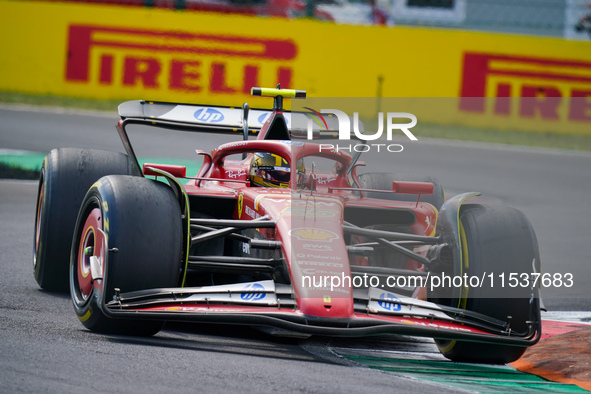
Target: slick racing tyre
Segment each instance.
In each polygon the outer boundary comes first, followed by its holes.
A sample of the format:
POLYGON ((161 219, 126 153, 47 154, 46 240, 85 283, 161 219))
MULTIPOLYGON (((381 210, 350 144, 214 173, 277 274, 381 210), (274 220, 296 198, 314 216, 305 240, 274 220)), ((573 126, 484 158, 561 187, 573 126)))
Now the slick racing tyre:
MULTIPOLYGON (((532 273, 540 273, 540 260, 536 236, 528 220, 523 213, 511 207, 467 204, 460 210, 460 242, 462 250, 462 276, 485 278, 481 286, 463 287, 459 301, 455 300, 456 305, 451 306, 483 314, 505 322, 510 321, 510 328, 514 334, 528 332, 528 321, 539 319, 539 293, 531 282, 525 286, 510 287, 507 280, 511 274, 522 279, 521 274, 528 276, 532 273), (504 275, 505 281, 501 283, 499 275, 504 275)), ((453 361, 502 364, 516 361, 524 352, 527 347, 456 341, 436 340, 436 344, 443 355, 453 361)))
MULTIPOLYGON (((429 176, 406 174, 374 173, 366 173, 357 176, 361 188, 367 189, 384 190, 392 190, 392 181, 432 182, 434 186, 434 193, 431 195, 422 195, 419 201, 431 203, 438 211, 445 201, 444 191, 439 181, 435 178, 429 176)), ((365 197, 401 201, 417 201, 417 195, 407 194, 394 194, 364 192, 365 197)))
POLYGON ((115 152, 70 148, 54 149, 47 155, 43 163, 39 181, 35 228, 33 263, 35 278, 42 289, 66 293, 69 289, 68 272, 73 231, 80 206, 87 191, 94 182, 103 176, 111 174, 136 175, 136 166, 127 155, 115 152))
POLYGON ((98 180, 87 193, 82 204, 75 229, 72 247, 70 269, 70 292, 76 314, 84 326, 94 332, 112 334, 149 336, 158 332, 165 322, 110 318, 103 313, 103 304, 112 300, 117 287, 123 293, 140 290, 178 286, 182 262, 182 222, 179 204, 171 188, 163 183, 139 177, 125 176, 107 176, 98 180))

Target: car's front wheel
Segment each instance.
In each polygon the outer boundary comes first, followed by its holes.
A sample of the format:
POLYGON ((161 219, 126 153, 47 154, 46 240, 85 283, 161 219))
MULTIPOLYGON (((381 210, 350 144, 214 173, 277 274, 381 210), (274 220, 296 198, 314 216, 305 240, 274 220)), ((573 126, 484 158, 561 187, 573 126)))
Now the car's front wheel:
POLYGON ((162 183, 140 177, 122 176, 107 176, 98 180, 86 194, 79 213, 72 245, 70 268, 70 291, 76 314, 85 327, 95 332, 128 335, 153 335, 162 328, 163 322, 109 318, 103 312, 103 303, 112 300, 116 287, 122 292, 178 286, 182 260, 182 228, 180 206, 170 187, 162 183))
MULTIPOLYGON (((478 278, 483 282, 478 285, 462 287, 459 299, 445 299, 454 307, 480 313, 508 323, 509 327, 515 334, 528 332, 529 324, 539 319, 539 296, 533 280, 527 281, 531 274, 540 273, 540 260, 537 240, 531 224, 522 212, 506 206, 467 204, 460 210, 460 242, 462 250, 462 266, 458 274, 470 278, 478 278), (510 277, 519 278, 518 286, 512 287, 509 281, 510 277)), ((435 340, 440 352, 450 360, 461 362, 496 363, 510 363, 520 358, 526 348, 522 346, 498 345, 461 341, 435 340)), ((430 299, 437 302, 442 300, 430 299)))

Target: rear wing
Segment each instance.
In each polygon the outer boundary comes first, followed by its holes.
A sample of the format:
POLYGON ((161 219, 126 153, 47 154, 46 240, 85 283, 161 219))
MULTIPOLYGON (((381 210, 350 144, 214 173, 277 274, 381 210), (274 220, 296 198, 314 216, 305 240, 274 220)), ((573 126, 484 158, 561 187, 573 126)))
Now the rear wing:
MULTIPOLYGON (((120 117, 126 121, 132 121, 148 122, 155 125, 159 124, 165 127, 178 127, 195 131, 229 133, 242 132, 244 124, 243 108, 237 107, 184 104, 139 100, 125 102, 119 105, 118 110, 120 117)), ((326 123, 321 125, 314 120, 310 113, 302 112, 283 111, 283 115, 286 121, 288 129, 292 138, 307 138, 307 132, 310 123, 315 138, 338 138, 338 120, 331 113, 325 116, 326 123)), ((248 132, 255 135, 260 131, 264 124, 273 115, 273 110, 265 109, 250 109, 248 116, 248 132)))
MULTIPOLYGON (((236 132, 242 131, 243 123, 243 110, 239 107, 182 104, 139 100, 123 102, 118 108, 120 117, 125 120, 141 120, 193 128, 198 131, 236 132)), ((250 133, 257 133, 262 127, 264 123, 272 114, 272 110, 251 109, 248 118, 248 125, 250 133)))

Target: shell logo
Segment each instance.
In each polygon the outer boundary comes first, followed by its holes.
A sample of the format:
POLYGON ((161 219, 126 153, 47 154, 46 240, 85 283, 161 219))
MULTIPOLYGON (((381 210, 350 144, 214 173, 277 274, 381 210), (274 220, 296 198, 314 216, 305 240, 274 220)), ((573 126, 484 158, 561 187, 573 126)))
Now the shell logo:
POLYGON ((311 228, 300 228, 298 229, 294 229, 289 232, 289 235, 295 237, 299 240, 303 241, 308 240, 314 240, 324 242, 331 242, 335 239, 339 239, 338 235, 331 231, 321 229, 311 228))

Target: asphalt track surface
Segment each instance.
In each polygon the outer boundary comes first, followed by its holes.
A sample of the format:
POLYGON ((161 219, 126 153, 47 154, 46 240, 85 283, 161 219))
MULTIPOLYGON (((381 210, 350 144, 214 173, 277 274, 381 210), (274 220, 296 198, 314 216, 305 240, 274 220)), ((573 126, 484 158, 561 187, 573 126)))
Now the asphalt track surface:
MULTIPOLYGON (((32 247, 36 186, 34 182, 0 181, 0 392, 71 392, 85 390, 96 392, 164 392, 173 388, 180 392, 394 392, 450 392, 459 390, 364 368, 350 368, 352 362, 335 356, 323 339, 303 340, 275 339, 241 327, 172 325, 153 338, 135 338, 95 335, 84 329, 74 316, 68 296, 49 293, 39 289, 32 275, 32 247)), ((591 188, 591 155, 554 151, 421 140, 416 143, 402 141, 404 152, 376 156, 370 170, 430 174, 441 180, 449 195, 464 191, 481 191, 488 202, 510 205, 525 212, 537 232, 544 272, 573 273, 576 285, 569 289, 552 287, 542 290, 547 309, 558 311, 591 311, 588 289, 591 284, 590 266, 591 211, 587 205, 591 188)), ((114 127, 116 114, 86 114, 25 109, 14 110, 0 107, 0 148, 47 152, 53 148, 70 146, 123 151, 114 127)), ((142 131, 134 143, 139 155, 192 158, 194 148, 207 150, 231 138, 180 133, 142 131)))

